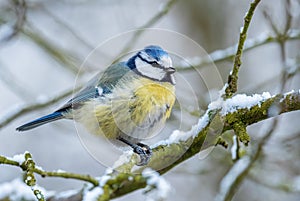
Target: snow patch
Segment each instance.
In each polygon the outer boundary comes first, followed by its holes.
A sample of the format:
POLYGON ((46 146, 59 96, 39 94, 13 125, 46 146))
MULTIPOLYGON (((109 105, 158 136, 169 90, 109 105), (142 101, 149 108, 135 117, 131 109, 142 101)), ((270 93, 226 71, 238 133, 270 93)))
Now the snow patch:
POLYGON ((231 148, 231 152, 232 160, 236 160, 237 158, 237 153, 238 149, 237 151, 238 147, 237 141, 237 137, 235 134, 233 137, 233 144, 231 148))
POLYGON ((61 173, 66 173, 66 171, 64 170, 59 169, 54 172, 61 173))
POLYGON ((241 28, 240 26, 240 33, 242 33, 244 29, 243 25, 241 28))
POLYGON ((169 145, 174 143, 178 143, 181 141, 185 141, 191 137, 193 137, 194 138, 202 129, 206 127, 209 122, 209 118, 208 113, 205 113, 199 120, 197 124, 193 126, 191 130, 187 132, 176 130, 174 130, 168 139, 160 141, 158 143, 151 145, 151 148, 158 147, 156 146, 163 145, 169 145))
POLYGON ((188 57, 190 58, 186 58, 180 62, 181 67, 185 68, 186 67, 196 66, 200 64, 201 63, 203 63, 203 60, 199 57, 188 57))
POLYGON ((152 197, 153 198, 148 198, 148 200, 165 200, 169 194, 171 190, 171 186, 170 185, 163 177, 159 175, 159 173, 149 168, 145 168, 147 169, 143 170, 142 175, 143 177, 147 178, 147 184, 146 191, 152 190, 154 188, 156 189, 155 192, 152 192, 151 195, 149 195, 150 192, 147 194, 152 197))
POLYGON ((55 196, 55 200, 63 200, 77 194, 78 192, 78 190, 67 190, 69 191, 64 191, 59 193, 56 195, 55 196))
POLYGON ((21 154, 17 154, 12 157, 6 157, 10 160, 12 160, 18 162, 20 166, 25 160, 25 154, 30 152, 26 151, 24 152, 26 153, 21 154))
POLYGON ((248 167, 251 161, 249 157, 248 156, 244 156, 244 157, 237 161, 234 165, 222 180, 220 184, 220 189, 218 194, 216 197, 215 201, 220 201, 225 200, 225 198, 230 188, 235 181, 238 176, 248 167))
POLYGON ((239 94, 231 98, 224 101, 221 107, 222 107, 221 114, 224 115, 235 112, 239 109, 249 109, 254 106, 256 105, 260 106, 263 101, 272 97, 269 92, 265 92, 262 94, 254 94, 250 96, 248 96, 245 94, 239 94))
POLYGON ((111 175, 104 175, 100 177, 99 184, 102 188, 110 178, 111 180, 111 175))
POLYGON ((100 195, 101 196, 103 193, 103 189, 100 187, 96 187, 91 190, 90 191, 88 190, 85 191, 83 196, 83 200, 81 201, 97 201, 100 195))
POLYGON ((122 165, 123 164, 130 162, 131 157, 133 153, 133 151, 131 150, 127 150, 129 151, 124 151, 122 155, 118 158, 119 159, 115 161, 112 168, 116 168, 122 165))
POLYGON ((52 191, 47 191, 43 188, 38 186, 37 185, 31 188, 25 184, 24 183, 21 179, 17 178, 12 181, 0 184, 0 199, 8 198, 13 201, 26 200, 36 200, 36 198, 33 192, 31 191, 37 189, 41 191, 45 197, 45 198, 53 196, 56 193, 52 191))

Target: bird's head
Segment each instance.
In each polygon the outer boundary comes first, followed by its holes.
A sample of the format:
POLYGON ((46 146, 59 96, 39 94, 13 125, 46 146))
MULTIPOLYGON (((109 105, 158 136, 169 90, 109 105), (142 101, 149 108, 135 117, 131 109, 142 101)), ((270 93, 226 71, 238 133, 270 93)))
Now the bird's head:
POLYGON ((175 79, 173 73, 175 73, 175 69, 172 65, 172 61, 168 53, 160 47, 151 45, 146 47, 128 60, 127 65, 133 70, 140 75, 148 78, 154 80, 164 82, 169 82, 175 85, 175 79))

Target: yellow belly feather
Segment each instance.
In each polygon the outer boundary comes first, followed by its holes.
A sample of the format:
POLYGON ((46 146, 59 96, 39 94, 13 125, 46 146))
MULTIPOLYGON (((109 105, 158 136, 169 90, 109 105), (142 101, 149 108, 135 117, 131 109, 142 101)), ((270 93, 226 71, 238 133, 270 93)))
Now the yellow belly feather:
POLYGON ((144 138, 156 132, 163 126, 167 118, 169 118, 173 106, 175 101, 175 90, 174 86, 168 83, 159 83, 142 77, 135 85, 135 90, 120 89, 120 92, 115 92, 119 96, 112 97, 112 99, 104 104, 96 104, 92 102, 88 104, 93 104, 96 120, 99 124, 90 122, 88 118, 85 118, 84 122, 81 121, 93 134, 103 134, 110 139, 114 139, 121 135, 127 135, 133 138, 144 138), (97 129, 95 131, 95 125, 90 124, 96 124, 97 129))

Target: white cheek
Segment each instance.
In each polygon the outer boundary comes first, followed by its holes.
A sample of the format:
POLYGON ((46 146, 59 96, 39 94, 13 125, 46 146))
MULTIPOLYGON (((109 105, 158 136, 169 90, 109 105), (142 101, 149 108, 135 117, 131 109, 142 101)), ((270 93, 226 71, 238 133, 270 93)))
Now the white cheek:
POLYGON ((161 58, 161 65, 167 68, 170 67, 172 67, 172 61, 170 57, 169 56, 165 56, 161 58))
POLYGON ((153 67, 153 66, 145 62, 138 58, 136 58, 135 63, 137 69, 141 74, 150 78, 151 78, 159 80, 163 79, 165 77, 165 73, 163 69, 153 67))

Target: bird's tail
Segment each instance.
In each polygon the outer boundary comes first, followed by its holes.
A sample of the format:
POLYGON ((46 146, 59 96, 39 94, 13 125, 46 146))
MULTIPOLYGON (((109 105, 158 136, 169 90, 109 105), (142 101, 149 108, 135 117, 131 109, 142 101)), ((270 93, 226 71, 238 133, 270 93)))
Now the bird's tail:
POLYGON ((64 117, 61 112, 54 112, 54 113, 47 115, 32 121, 21 126, 15 129, 18 131, 24 131, 29 130, 42 125, 47 123, 61 119, 64 117))

